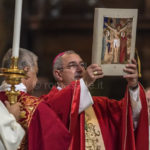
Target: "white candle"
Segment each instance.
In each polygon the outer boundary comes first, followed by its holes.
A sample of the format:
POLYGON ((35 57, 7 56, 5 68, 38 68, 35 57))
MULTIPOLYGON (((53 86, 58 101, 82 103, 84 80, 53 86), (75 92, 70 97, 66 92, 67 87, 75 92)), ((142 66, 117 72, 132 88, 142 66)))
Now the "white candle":
POLYGON ((20 36, 21 22, 22 7, 22 0, 16 0, 15 3, 15 10, 14 23, 14 27, 13 40, 12 53, 12 57, 16 57, 16 59, 19 55, 20 40, 20 36))

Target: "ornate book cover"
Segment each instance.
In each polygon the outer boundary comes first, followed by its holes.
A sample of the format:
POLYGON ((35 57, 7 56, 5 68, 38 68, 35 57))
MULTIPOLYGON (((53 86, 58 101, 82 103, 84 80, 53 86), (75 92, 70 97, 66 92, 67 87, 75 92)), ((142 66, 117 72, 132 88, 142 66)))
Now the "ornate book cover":
POLYGON ((130 63, 131 58, 134 58, 135 48, 136 35, 137 17, 138 10, 136 9, 114 9, 100 8, 96 8, 95 10, 94 23, 93 44, 92 49, 92 63, 97 63, 101 65, 105 76, 121 76, 124 74, 123 69, 125 66, 125 64, 130 63))

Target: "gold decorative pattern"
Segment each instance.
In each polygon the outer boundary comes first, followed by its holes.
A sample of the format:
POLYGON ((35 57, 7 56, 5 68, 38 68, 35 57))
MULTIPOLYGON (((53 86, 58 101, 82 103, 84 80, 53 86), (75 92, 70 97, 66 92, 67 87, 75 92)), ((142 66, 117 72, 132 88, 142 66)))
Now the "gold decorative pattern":
MULTIPOLYGON (((30 124, 31 118, 32 120, 32 116, 34 112, 38 105, 42 100, 39 99, 39 98, 32 96, 29 95, 25 93, 22 93, 18 101, 22 104, 21 113, 19 122, 22 126, 25 129, 26 133, 28 132, 28 128, 30 124)), ((22 142, 19 150, 27 150, 27 136, 28 135, 26 134, 22 142)))
POLYGON ((85 146, 86 148, 84 149, 89 150, 105 150, 105 148, 101 132, 98 121, 97 120, 95 113, 91 105, 89 108, 85 110, 85 146))

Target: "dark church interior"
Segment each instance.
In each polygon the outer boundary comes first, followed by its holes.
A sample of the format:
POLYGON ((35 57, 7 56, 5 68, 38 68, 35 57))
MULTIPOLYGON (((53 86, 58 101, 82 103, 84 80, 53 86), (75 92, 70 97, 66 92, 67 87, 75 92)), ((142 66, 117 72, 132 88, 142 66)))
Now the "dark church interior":
MULTIPOLYGON (((60 52, 67 50, 74 50, 81 55, 81 56, 89 66, 91 63, 92 48, 93 36, 94 10, 96 8, 121 8, 138 9, 138 19, 136 35, 136 48, 137 48, 141 63, 141 70, 142 76, 139 80, 145 88, 150 86, 150 19, 150 0, 128 0, 124 1, 118 0, 62 0, 24 0, 23 3, 22 17, 21 32, 20 47, 25 48, 37 54, 39 58, 39 71, 38 76, 39 80, 34 92, 33 91, 33 95, 39 96, 43 94, 46 94, 55 83, 54 79, 52 75, 52 61, 55 56, 60 52)), ((13 0, 0 0, 0 58, 1 61, 5 53, 12 45, 15 1, 13 0)), ((107 96, 111 98, 119 99, 123 97, 123 94, 126 88, 126 82, 121 75, 121 77, 112 76, 114 77, 105 77, 97 81, 90 89, 93 95, 100 95, 107 96)), ((2 76, 0 80, 2 82, 2 76)))

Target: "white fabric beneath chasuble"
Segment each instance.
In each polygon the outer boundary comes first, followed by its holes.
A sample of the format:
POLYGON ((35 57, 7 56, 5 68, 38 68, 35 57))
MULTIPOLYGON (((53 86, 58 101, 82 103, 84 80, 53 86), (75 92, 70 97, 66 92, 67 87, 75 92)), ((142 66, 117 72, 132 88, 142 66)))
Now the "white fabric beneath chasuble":
POLYGON ((8 112, 8 111, 2 102, 0 100, 0 150, 17 150, 18 146, 19 148, 19 144, 20 144, 25 133, 23 129, 19 123, 18 124, 14 116, 8 112))
POLYGON ((105 150, 104 142, 102 136, 100 127, 95 113, 92 106, 89 107, 89 108, 85 110, 85 146, 86 150, 105 150))

